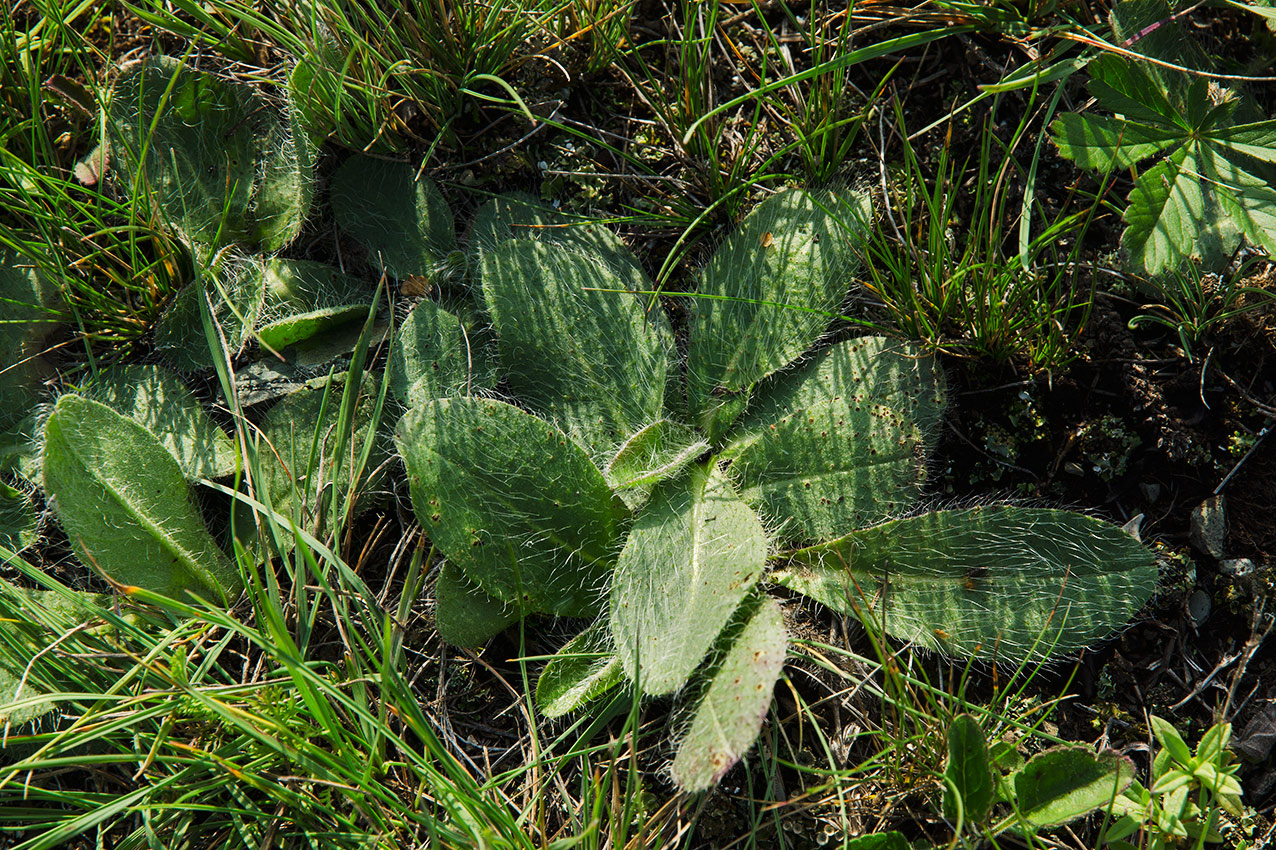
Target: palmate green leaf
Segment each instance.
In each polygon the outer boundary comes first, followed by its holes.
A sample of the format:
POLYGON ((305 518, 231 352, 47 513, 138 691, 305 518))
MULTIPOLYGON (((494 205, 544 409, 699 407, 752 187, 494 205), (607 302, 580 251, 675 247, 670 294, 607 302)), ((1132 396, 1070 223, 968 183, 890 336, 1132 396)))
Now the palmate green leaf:
POLYGON ((809 193, 795 189, 782 192, 761 203, 724 242, 704 269, 693 306, 687 366, 687 397, 693 417, 711 442, 716 442, 743 407, 742 400, 757 382, 795 360, 813 344, 829 325, 830 316, 845 295, 851 258, 847 245, 868 218, 868 197, 860 194, 809 193))
POLYGON ((536 690, 536 701, 543 715, 552 719, 582 707, 623 682, 624 670, 611 639, 607 620, 598 620, 571 640, 551 658, 539 677, 536 690))
POLYGON ((681 686, 700 663, 745 596, 762 575, 767 548, 767 537, 756 515, 733 490, 729 482, 711 465, 692 467, 684 476, 664 482, 653 494, 635 522, 618 560, 611 588, 610 624, 612 637, 627 674, 649 695, 668 694, 681 686))
POLYGON ((753 746, 772 700, 774 688, 784 665, 787 649, 787 635, 779 607, 773 598, 755 596, 745 602, 718 642, 706 673, 707 685, 699 699, 690 722, 680 739, 671 770, 674 779, 683 791, 694 792, 710 788, 753 746))
POLYGON ((864 337, 829 347, 796 369, 763 384, 720 456, 733 460, 731 471, 742 498, 765 515, 788 524, 779 533, 790 540, 819 541, 900 513, 915 502, 925 477, 923 450, 926 436, 936 435, 945 397, 942 379, 931 357, 923 357, 918 349, 878 337, 864 337))
POLYGON ((455 646, 469 648, 479 647, 521 617, 519 610, 486 593, 476 584, 467 578, 463 570, 449 561, 444 561, 435 588, 435 624, 442 639, 455 646))
MULTIPOLYGON (((1059 151, 1082 167, 1105 171, 1126 168, 1153 157, 1161 157, 1136 179, 1124 215, 1127 226, 1121 240, 1132 265, 1153 275, 1176 268, 1189 258, 1201 259, 1210 268, 1222 266, 1242 238, 1268 250, 1276 244, 1276 221, 1270 212, 1270 165, 1276 162, 1276 120, 1233 125, 1233 116, 1254 111, 1246 99, 1204 78, 1116 56, 1104 56, 1090 63, 1091 89, 1100 107, 1117 115, 1063 114, 1050 128, 1059 151)), ((1164 21, 1170 11, 1161 0, 1134 0, 1114 7, 1113 20, 1119 39, 1123 31, 1142 35, 1137 50, 1169 62, 1199 68, 1206 59, 1182 33, 1172 34, 1173 24, 1145 33, 1145 26, 1164 21)))
POLYGON ((79 559, 120 585, 136 586, 181 600, 190 592, 216 602, 231 601, 241 588, 238 571, 217 546, 205 528, 178 463, 156 437, 139 424, 104 405, 76 395, 62 396, 45 425, 44 488, 79 559))
POLYGON ((1050 128, 1055 142, 1063 156, 1074 161, 1079 167, 1103 172, 1127 168, 1169 148, 1183 145, 1183 132, 1177 129, 1169 130, 1112 117, 1067 113, 1058 117, 1050 128))
POLYGON ((624 281, 594 260, 563 247, 513 239, 482 255, 481 266, 483 293, 497 333, 500 358, 512 391, 532 408, 550 418, 602 465, 637 431, 662 417, 665 382, 673 350, 672 333, 663 314, 647 314, 644 300, 624 292, 624 281))
POLYGON ((543 611, 564 616, 587 616, 598 611, 616 556, 614 548, 629 514, 582 449, 543 420, 499 401, 470 398, 436 399, 409 411, 400 421, 394 438, 407 468, 413 509, 434 543, 484 591, 524 611, 543 611))
POLYGON ((432 301, 424 300, 417 304, 398 329, 391 348, 388 364, 391 391, 407 407, 417 407, 433 399, 453 395, 466 395, 494 384, 494 378, 486 367, 486 361, 479 349, 480 343, 469 336, 458 318, 432 301))
POLYGON ((1153 594, 1158 576, 1154 556, 1117 526, 1069 511, 1002 506, 931 512, 857 531, 837 540, 791 553, 791 563, 771 578, 834 609, 881 624, 891 636, 955 655, 1016 660, 1073 652, 1094 644, 1128 621, 1153 594))
POLYGON ((456 249, 455 225, 451 211, 436 186, 429 180, 416 178, 416 170, 406 163, 389 161, 356 154, 342 164, 334 176, 330 192, 334 215, 340 227, 367 247, 370 263, 401 280, 417 274, 432 279, 443 266, 448 255, 456 249))
POLYGON ((1192 147, 1181 147, 1172 155, 1141 174, 1130 194, 1124 216, 1127 226, 1120 242, 1131 258, 1151 274, 1176 266, 1185 258, 1199 255, 1198 238, 1204 222, 1206 203, 1199 175, 1199 164, 1192 147))
POLYGON ((1217 201, 1221 210, 1220 218, 1238 231, 1256 245, 1270 252, 1276 251, 1276 190, 1269 181, 1250 172, 1210 147, 1205 147, 1202 157, 1202 169, 1205 179, 1214 182, 1217 201))
POLYGON ((235 444, 213 421, 191 392, 176 374, 162 367, 151 365, 118 365, 100 373, 99 377, 82 389, 82 394, 109 407, 146 428, 173 456, 188 479, 216 478, 231 474, 236 466, 235 444))
POLYGON ((215 247, 238 241, 257 242, 269 251, 281 247, 295 236, 310 206, 313 154, 304 131, 293 128, 247 85, 233 83, 185 67, 179 58, 161 56, 146 60, 120 73, 111 91, 106 118, 110 149, 121 160, 120 179, 131 180, 138 174, 158 213, 189 241, 215 247))

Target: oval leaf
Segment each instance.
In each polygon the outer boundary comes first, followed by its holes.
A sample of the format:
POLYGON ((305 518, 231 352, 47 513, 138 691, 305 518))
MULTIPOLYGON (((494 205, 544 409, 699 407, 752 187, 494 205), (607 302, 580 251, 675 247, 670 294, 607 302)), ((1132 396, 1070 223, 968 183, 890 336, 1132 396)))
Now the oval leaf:
POLYGON ((232 356, 245 344, 258 320, 265 298, 264 264, 261 258, 229 250, 219 252, 215 263, 203 269, 198 279, 180 290, 157 323, 154 333, 155 345, 171 365, 183 370, 196 370, 210 368, 214 365, 201 314, 201 300, 207 295, 214 316, 232 356))
POLYGON ((345 161, 333 177, 331 199, 334 215, 340 227, 367 247, 370 262, 401 281, 415 274, 433 279, 449 254, 457 248, 452 213, 436 186, 429 180, 416 178, 415 170, 405 163, 355 155, 345 161))
POLYGON ((687 367, 688 400, 709 440, 715 442, 733 417, 717 412, 725 400, 748 391, 760 380, 798 358, 823 333, 847 290, 848 238, 866 217, 867 196, 855 194, 843 198, 831 193, 811 194, 795 189, 779 193, 758 206, 727 239, 706 266, 694 301, 687 367))
POLYGON ((708 675, 708 684, 685 733, 680 740, 672 768, 673 778, 683 790, 693 792, 712 787, 753 746, 772 700, 774 688, 784 665, 787 648, 787 636, 778 604, 769 597, 762 597, 756 605, 745 604, 732 626, 723 633, 708 675))
POLYGON ((418 303, 399 328, 392 344, 388 365, 391 389, 406 407, 417 407, 433 399, 453 395, 468 395, 472 389, 485 387, 489 383, 483 369, 475 369, 481 359, 477 341, 470 338, 457 317, 431 301, 425 300, 418 303))
POLYGON ((1111 752, 1095 753, 1084 747, 1061 747, 1035 755, 1015 777, 1017 807, 1028 822, 1038 827, 1054 826, 1073 820, 1099 808, 1108 806, 1134 779, 1135 769, 1130 760, 1111 752))
POLYGON ((1096 643, 1124 624, 1150 597, 1156 586, 1157 568, 1153 555, 1117 526, 1069 511, 1012 507, 985 507, 932 512, 858 531, 832 542, 793 552, 791 565, 773 575, 775 580, 844 613, 881 622, 892 636, 958 655, 1015 660, 1072 652, 1096 643))
POLYGON ((176 460, 147 429, 96 401, 66 394, 58 402, 45 427, 44 486, 75 551, 82 561, 122 586, 135 585, 179 600, 189 592, 222 603, 239 593, 239 573, 207 533, 176 460))
POLYGON ((461 569, 445 560, 435 586, 435 623, 441 637, 454 646, 470 648, 479 647, 520 618, 519 610, 491 596, 467 578, 461 569))
POLYGON ((694 467, 684 476, 664 483, 653 495, 634 524, 618 561, 611 593, 610 623, 613 640, 623 661, 626 674, 650 695, 668 694, 680 687, 697 667, 742 600, 762 574, 768 541, 758 518, 714 468, 694 467))
POLYGON ((542 203, 530 195, 511 194, 495 198, 483 205, 476 215, 470 236, 471 248, 480 254, 492 251, 511 239, 526 239, 561 246, 601 262, 611 273, 621 279, 624 288, 634 292, 652 291, 653 287, 637 259, 614 232, 597 221, 570 216, 542 203))
POLYGON ((261 243, 268 251, 282 246, 297 233, 309 202, 312 156, 298 147, 309 144, 282 122, 280 116, 247 85, 237 84, 185 67, 180 59, 164 56, 148 59, 121 73, 111 91, 107 115, 110 152, 124 163, 117 172, 130 178, 141 173, 144 187, 158 214, 189 241, 214 246, 243 240, 261 243))
POLYGON ((582 707, 624 681, 623 667, 612 643, 607 622, 600 619, 571 640, 551 658, 538 679, 536 694, 537 704, 546 717, 555 718, 582 707))
POLYGON ((146 428, 172 454, 188 479, 217 478, 232 473, 236 465, 235 444, 212 420, 187 387, 175 373, 158 366, 117 365, 101 373, 97 379, 83 389, 83 395, 104 404, 146 428))
POLYGON ((948 730, 948 763, 945 770, 946 783, 942 804, 943 816, 953 823, 957 822, 959 804, 966 824, 980 824, 991 811, 995 791, 986 738, 978 722, 967 713, 954 718, 948 730))
POLYGON ((487 399, 436 399, 404 415, 394 437, 407 468, 413 509, 434 543, 488 593, 525 610, 539 610, 565 616, 581 616, 597 612, 615 557, 615 547, 628 513, 581 448, 544 421, 504 403, 487 399))
POLYGON ((24 492, 0 481, 0 547, 13 552, 18 552, 34 543, 38 524, 38 518, 30 497, 24 492))
POLYGON ((648 315, 638 297, 624 293, 624 282, 599 261, 557 246, 513 240, 484 255, 481 266, 484 296, 497 332, 500 357, 513 391, 535 410, 548 416, 600 461, 610 457, 621 444, 646 425, 661 418, 664 389, 672 348, 672 335, 662 312, 648 315))

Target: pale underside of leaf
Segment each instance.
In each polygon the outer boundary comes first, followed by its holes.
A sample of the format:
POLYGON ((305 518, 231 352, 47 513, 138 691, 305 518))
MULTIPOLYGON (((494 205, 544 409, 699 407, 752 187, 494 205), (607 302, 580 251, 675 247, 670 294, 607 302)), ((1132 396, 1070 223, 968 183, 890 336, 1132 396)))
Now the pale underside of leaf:
POLYGON ((753 746, 772 700, 775 685, 781 673, 787 652, 787 636, 778 603, 764 596, 739 629, 731 628, 725 634, 720 656, 712 665, 709 682, 680 741, 672 767, 673 778, 683 790, 694 792, 712 787, 753 746))
POLYGON ((1149 599, 1156 586, 1157 570, 1153 555, 1115 525, 1068 511, 1011 507, 988 507, 932 512, 858 531, 832 542, 793 553, 791 564, 773 574, 773 579, 842 612, 882 625, 891 636, 956 655, 1016 660, 1073 652, 1098 642, 1125 623, 1149 599))
POLYGON ((606 620, 601 618, 572 639, 550 659, 538 680, 536 691, 537 704, 544 716, 555 718, 582 707, 610 690, 624 681, 623 667, 611 641, 610 631, 606 620))
POLYGON ((610 616, 612 638, 628 674, 648 695, 668 694, 681 686, 704 657, 742 599, 761 576, 768 542, 759 520, 715 468, 694 467, 681 477, 665 482, 656 490, 635 522, 618 561, 612 585, 610 616))

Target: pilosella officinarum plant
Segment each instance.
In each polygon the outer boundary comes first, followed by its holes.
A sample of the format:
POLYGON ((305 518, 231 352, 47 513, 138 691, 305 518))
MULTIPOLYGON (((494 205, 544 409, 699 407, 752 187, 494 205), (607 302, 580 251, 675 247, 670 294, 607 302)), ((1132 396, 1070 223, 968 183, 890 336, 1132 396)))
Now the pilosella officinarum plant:
MULTIPOLYGON (((695 707, 672 762, 673 777, 688 791, 712 786, 755 740, 786 658, 787 636, 779 604, 766 587, 783 586, 928 648, 987 659, 1032 660, 1089 646, 1129 619, 1153 591, 1157 571, 1151 555, 1118 528, 1081 514, 1005 506, 914 513, 944 406, 943 378, 932 360, 908 344, 871 336, 827 343, 830 320, 845 296, 869 201, 857 193, 782 191, 757 207, 705 265, 685 325, 675 330, 638 262, 608 229, 574 225, 531 202, 505 197, 485 205, 472 225, 469 257, 458 252, 452 217, 436 190, 406 167, 354 156, 335 173, 330 194, 336 221, 396 278, 424 275, 439 283, 446 306, 422 300, 397 332, 388 367, 390 386, 405 410, 394 431, 416 515, 446 560, 436 585, 436 620, 446 640, 474 646, 529 613, 593 620, 544 667, 536 694, 545 715, 562 715, 626 680, 651 697, 683 691, 695 707)), ((237 135, 263 116, 221 82, 160 60, 120 78, 108 118, 115 153, 151 186, 155 207, 189 245, 205 274, 176 303, 155 334, 158 345, 181 368, 197 367, 210 322, 232 350, 250 338, 287 346, 363 312, 369 299, 335 270, 267 256, 294 235, 310 206, 310 148, 284 128, 274 152, 257 151, 237 135), (183 179, 186 155, 191 176, 242 171, 242 180, 183 179), (175 135, 162 161, 146 159, 168 130, 175 135), (181 142, 203 125, 216 132, 181 142), (235 142, 220 153, 215 135, 235 142)), ((224 474, 234 450, 208 435, 207 415, 170 374, 107 375, 98 389, 62 398, 45 425, 42 480, 78 552, 117 581, 179 597, 188 589, 216 602, 237 596, 241 576, 205 528, 187 489, 189 481, 224 474), (147 425, 168 406, 193 422, 170 446, 147 425)), ((273 408, 261 426, 299 472, 263 486, 269 502, 317 517, 327 489, 300 459, 340 455, 322 439, 291 441, 291 434, 326 434, 324 399, 297 394, 273 408)))
POLYGON ((1017 662, 1085 648, 1125 622, 1151 595, 1157 578, 1154 557, 1120 528, 1074 512, 1006 506, 914 512, 944 405, 944 380, 933 360, 909 344, 871 336, 820 345, 844 296, 868 201, 856 194, 786 190, 761 203, 722 244, 700 274, 683 346, 637 262, 610 232, 598 225, 567 227, 551 212, 518 198, 495 199, 480 211, 470 236, 482 299, 496 341, 488 345, 432 301, 419 303, 399 333, 391 363, 392 385, 407 408, 394 435, 407 469, 414 512, 446 559, 436 588, 436 619, 446 640, 474 646, 532 612, 594 620, 543 669, 536 693, 543 713, 558 717, 627 680, 651 697, 687 689, 695 708, 679 742, 671 773, 684 790, 709 788, 754 743, 785 660, 787 637, 780 606, 766 586, 782 585, 842 612, 880 623, 895 637, 952 654, 1017 662), (496 371, 511 402, 480 391, 496 371))

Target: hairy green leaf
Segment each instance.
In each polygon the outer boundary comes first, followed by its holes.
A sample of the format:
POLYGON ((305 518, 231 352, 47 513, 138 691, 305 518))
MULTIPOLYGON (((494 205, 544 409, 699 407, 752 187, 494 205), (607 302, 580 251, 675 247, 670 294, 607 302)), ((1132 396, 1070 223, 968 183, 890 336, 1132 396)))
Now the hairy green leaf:
POLYGON ((338 509, 348 502, 356 514, 368 508, 384 474, 382 463, 389 455, 389 441, 376 431, 377 424, 374 420, 376 387, 372 380, 365 381, 350 415, 349 434, 342 435, 340 416, 345 384, 344 376, 289 394, 271 408, 261 426, 259 444, 256 451, 261 475, 255 483, 259 497, 277 512, 308 525, 323 516, 328 523, 339 523, 338 509), (356 468, 371 431, 373 450, 362 470, 356 468))
POLYGON ((15 553, 33 544, 38 526, 38 519, 29 495, 21 490, 0 482, 0 546, 15 553))
POLYGON ((1111 752, 1096 753, 1084 747, 1060 747, 1035 755, 1015 777, 1017 807, 1029 823, 1037 827, 1056 826, 1075 819, 1107 805, 1134 780, 1134 766, 1128 759, 1111 752))
POLYGON ((441 569, 435 587, 435 623, 441 637, 450 644, 461 647, 479 647, 521 617, 518 609, 484 592, 481 587, 469 580, 461 568, 446 560, 441 569))
POLYGON ((65 395, 59 400, 45 427, 44 487, 79 559, 122 586, 135 585, 179 600, 192 592, 212 601, 224 602, 233 598, 241 588, 238 572, 206 531, 177 461, 155 436, 139 424, 104 405, 76 395, 65 395))
POLYGON ((772 700, 774 688, 784 664, 787 650, 787 635, 779 605, 770 597, 761 597, 755 605, 744 604, 740 616, 724 633, 707 673, 708 682, 688 727, 680 739, 672 767, 672 777, 683 790, 693 792, 710 788, 745 754, 755 741, 772 700))
POLYGON ((232 356, 245 344, 258 320, 265 298, 265 275, 263 259, 224 249, 202 271, 197 280, 182 289, 157 323, 154 333, 155 346, 174 367, 184 370, 211 369, 213 362, 201 315, 201 301, 207 296, 215 320, 232 356))
POLYGON ((768 544, 761 523, 714 468, 696 466, 681 477, 662 483, 638 516, 621 553, 612 584, 610 618, 612 636, 627 673, 649 695, 667 694, 679 688, 695 669, 752 586, 761 578, 768 544))
POLYGON ((610 485, 625 497, 626 491, 638 491, 638 501, 643 501, 652 486, 660 481, 673 477, 711 448, 693 429, 668 419, 661 419, 641 429, 625 442, 607 464, 604 474, 610 485))
POLYGON ((109 598, 99 594, 22 588, 0 578, 0 682, 0 729, 7 730, 38 719, 54 709, 59 694, 68 690, 65 684, 47 681, 38 656, 45 654, 49 646, 73 629, 97 618, 96 611, 110 604, 109 598))
POLYGON ((38 355, 40 341, 51 331, 54 312, 44 306, 50 301, 48 287, 31 268, 24 268, 19 257, 8 248, 0 247, 0 351, 5 351, 4 360, 0 362, 0 430, 8 429, 24 417, 39 397, 40 380, 46 370, 38 355))
POLYGON ((936 435, 944 404, 944 383, 933 359, 908 346, 878 337, 865 337, 834 345, 796 368, 760 385, 747 411, 725 446, 721 457, 734 460, 731 468, 742 497, 766 515, 787 522, 780 535, 797 540, 825 540, 899 513, 914 504, 925 476, 923 457, 924 437, 936 435))
POLYGON ((494 381, 487 371, 476 340, 471 339, 458 318, 431 301, 423 300, 415 306, 398 330, 390 351, 388 366, 392 390, 406 407, 417 407, 433 399, 453 395, 468 395, 474 390, 489 387, 494 381))
POLYGON ((730 402, 733 396, 746 395, 757 382, 796 359, 824 332, 847 290, 849 265, 848 242, 867 219, 868 196, 786 190, 761 203, 724 242, 704 269, 693 308, 687 367, 687 389, 690 408, 707 437, 714 443, 738 411, 730 402))
POLYGON ((235 241, 256 242, 268 250, 279 248, 296 235, 310 203, 313 157, 304 131, 295 130, 247 85, 235 84, 186 67, 178 58, 159 56, 141 62, 120 74, 111 90, 106 119, 110 150, 124 162, 118 172, 128 180, 139 174, 157 212, 188 241, 219 247, 235 241))
POLYGON ((188 479, 216 478, 231 474, 236 466, 235 444, 212 420, 191 392, 176 374, 159 366, 117 365, 100 373, 97 379, 82 389, 82 394, 109 407, 146 428, 173 456, 188 479))
POLYGON ((312 261, 271 258, 266 261, 264 271, 265 296, 257 330, 258 337, 263 344, 277 351, 335 327, 366 318, 371 305, 373 291, 364 282, 343 273, 335 267, 312 261))
POLYGON ((957 655, 1016 660, 1072 652, 1096 643, 1124 623, 1151 597, 1158 576, 1154 556, 1118 527, 1081 514, 1058 510, 1002 506, 931 512, 857 531, 837 540, 792 553, 792 563, 772 576, 775 580, 844 613, 883 624, 889 635, 957 655))
POLYGON ((395 440, 406 465, 414 511, 434 543, 484 591, 526 611, 537 610, 567 616, 582 616, 597 612, 615 560, 614 545, 629 514, 580 447, 544 421, 502 402, 471 398, 436 399, 409 411, 398 424, 395 440))
POLYGON ((602 264, 612 276, 620 280, 623 288, 633 292, 650 291, 653 287, 637 259, 616 234, 599 222, 574 217, 558 211, 529 195, 511 194, 492 199, 479 209, 471 230, 470 241, 472 249, 480 254, 494 251, 502 244, 512 239, 531 240, 564 247, 602 264))
POLYGON ((543 715, 548 718, 555 718, 582 707, 624 681, 624 671, 611 639, 607 620, 598 620, 570 641, 551 658, 539 677, 536 690, 536 701, 543 715))
POLYGON ((549 417, 602 464, 639 429, 662 417, 664 387, 672 350, 672 334, 662 313, 648 314, 640 297, 624 293, 624 283, 596 260, 558 246, 514 239, 483 255, 481 265, 484 295, 496 329, 501 360, 513 391, 533 408, 549 417))
POLYGON ((414 168, 405 164, 356 154, 342 164, 334 176, 331 191, 333 211, 339 226, 366 246, 371 264, 402 280, 414 274, 433 279, 450 253, 456 250, 455 226, 451 211, 433 182, 416 178, 414 168))
POLYGON ((959 804, 966 824, 979 824, 991 811, 995 791, 986 738, 978 722, 970 714, 962 714, 954 718, 948 730, 948 762, 944 773, 946 780, 942 804, 943 816, 954 824, 958 819, 959 804))

